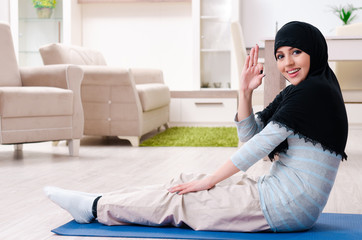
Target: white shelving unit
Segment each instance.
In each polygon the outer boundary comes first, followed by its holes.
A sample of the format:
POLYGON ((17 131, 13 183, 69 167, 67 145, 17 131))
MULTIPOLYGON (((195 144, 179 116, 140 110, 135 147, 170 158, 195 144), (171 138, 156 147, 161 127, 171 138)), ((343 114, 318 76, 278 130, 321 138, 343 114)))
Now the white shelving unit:
POLYGON ((231 37, 231 22, 239 20, 239 0, 192 0, 193 33, 194 37, 194 62, 193 91, 175 91, 171 92, 171 106, 170 119, 171 125, 189 125, 208 126, 212 125, 223 126, 234 126, 233 119, 237 110, 238 99, 237 98, 238 81, 237 76, 236 59, 234 59, 231 37))
POLYGON ((194 34, 194 53, 195 51, 194 60, 194 77, 195 89, 213 88, 218 89, 237 89, 237 81, 235 73, 236 69, 235 61, 232 52, 230 24, 233 21, 239 21, 239 0, 194 0, 192 2, 194 34))
POLYGON ((19 62, 19 66, 42 66, 43 64, 38 48, 46 44, 52 43, 81 44, 81 33, 79 30, 81 14, 80 16, 80 9, 76 1, 70 0, 57 0, 57 4, 51 17, 47 19, 37 17, 36 10, 33 5, 31 0, 15 0, 10 2, 10 21, 14 44, 17 56, 19 62))

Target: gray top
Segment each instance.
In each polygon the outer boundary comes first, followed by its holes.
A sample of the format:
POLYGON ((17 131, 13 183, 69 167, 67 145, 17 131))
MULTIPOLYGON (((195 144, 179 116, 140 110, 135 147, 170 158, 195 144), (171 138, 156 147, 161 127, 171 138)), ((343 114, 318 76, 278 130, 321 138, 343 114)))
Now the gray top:
POLYGON ((305 230, 311 228, 317 220, 319 216, 326 204, 331 190, 335 180, 337 172, 342 156, 323 149, 320 144, 314 145, 275 122, 271 122, 264 127, 260 119, 256 118, 252 113, 248 118, 236 123, 240 141, 245 142, 241 148, 231 157, 232 162, 241 170, 245 171, 256 162, 269 154, 277 146, 283 141, 287 139, 289 147, 285 153, 281 153, 278 160, 274 161, 269 174, 259 178, 258 182, 258 186, 260 197, 261 207, 265 217, 272 230, 276 232, 284 232, 305 230))

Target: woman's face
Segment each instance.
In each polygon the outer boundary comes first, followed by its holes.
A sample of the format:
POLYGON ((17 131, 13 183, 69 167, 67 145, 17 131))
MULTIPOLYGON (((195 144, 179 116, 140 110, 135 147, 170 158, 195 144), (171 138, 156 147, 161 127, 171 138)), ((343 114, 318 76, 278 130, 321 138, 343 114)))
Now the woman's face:
POLYGON ((310 56, 306 53, 299 49, 287 46, 284 46, 277 49, 276 53, 277 65, 279 70, 286 79, 293 85, 297 85, 307 77, 310 67, 310 56))

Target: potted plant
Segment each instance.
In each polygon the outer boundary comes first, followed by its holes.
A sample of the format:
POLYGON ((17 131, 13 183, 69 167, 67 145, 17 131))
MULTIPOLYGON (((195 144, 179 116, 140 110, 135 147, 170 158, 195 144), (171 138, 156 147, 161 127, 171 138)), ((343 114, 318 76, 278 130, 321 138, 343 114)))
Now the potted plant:
POLYGON ((56 0, 31 0, 33 1, 33 5, 37 10, 37 14, 38 18, 50 18, 54 9, 56 5, 56 0))
POLYGON ((345 25, 346 25, 350 24, 352 20, 357 16, 352 14, 354 12, 361 9, 362 9, 362 7, 356 8, 351 4, 349 4, 345 6, 332 7, 332 11, 338 16, 343 23, 345 25))

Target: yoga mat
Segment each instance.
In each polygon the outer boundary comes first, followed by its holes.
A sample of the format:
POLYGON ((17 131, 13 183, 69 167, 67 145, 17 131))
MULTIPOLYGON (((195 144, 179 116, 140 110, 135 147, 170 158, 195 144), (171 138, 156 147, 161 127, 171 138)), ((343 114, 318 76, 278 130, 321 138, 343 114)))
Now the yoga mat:
POLYGON ((150 227, 134 225, 120 226, 106 226, 96 222, 88 224, 77 224, 74 220, 51 231, 57 234, 68 236, 118 237, 127 238, 157 238, 180 239, 230 239, 267 240, 300 239, 339 240, 358 240, 362 239, 362 215, 358 214, 346 214, 322 213, 315 226, 308 231, 303 232, 285 233, 250 233, 228 232, 202 231, 195 231, 191 229, 170 227, 150 227))

